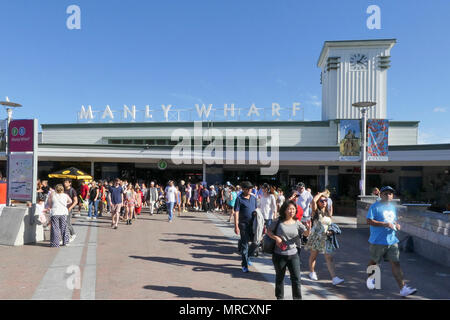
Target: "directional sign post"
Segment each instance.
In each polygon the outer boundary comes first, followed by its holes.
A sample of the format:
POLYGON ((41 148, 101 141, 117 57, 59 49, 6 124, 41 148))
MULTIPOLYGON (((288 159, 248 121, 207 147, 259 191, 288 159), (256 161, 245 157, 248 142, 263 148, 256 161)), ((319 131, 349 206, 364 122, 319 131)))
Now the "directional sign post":
POLYGON ((36 202, 37 170, 37 152, 38 142, 37 134, 38 122, 36 118, 29 120, 11 120, 8 127, 8 176, 7 203, 9 204, 10 200, 31 201, 34 205, 36 202))

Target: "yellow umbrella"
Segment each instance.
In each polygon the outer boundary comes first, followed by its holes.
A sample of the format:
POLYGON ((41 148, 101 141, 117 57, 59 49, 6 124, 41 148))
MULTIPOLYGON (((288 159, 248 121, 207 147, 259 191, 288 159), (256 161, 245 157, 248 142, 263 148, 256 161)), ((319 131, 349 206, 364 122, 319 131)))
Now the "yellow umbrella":
POLYGON ((56 178, 80 180, 86 180, 90 181, 93 180, 92 176, 88 175, 80 170, 76 168, 72 167, 65 169, 52 173, 47 176, 50 178, 56 178))

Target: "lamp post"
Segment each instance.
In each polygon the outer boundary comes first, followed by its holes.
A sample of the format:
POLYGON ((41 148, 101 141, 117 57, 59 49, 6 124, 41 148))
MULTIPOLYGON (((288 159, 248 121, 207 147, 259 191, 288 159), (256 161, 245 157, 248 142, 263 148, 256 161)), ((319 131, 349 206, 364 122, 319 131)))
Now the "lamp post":
POLYGON ((377 102, 358 102, 351 105, 361 110, 362 116, 362 123, 363 121, 362 130, 362 144, 361 167, 361 178, 360 185, 361 195, 364 196, 366 195, 366 142, 367 138, 366 136, 367 116, 367 112, 369 108, 375 106, 377 102))
MULTIPOLYGON (((5 174, 8 180, 8 186, 9 184, 9 179, 10 177, 8 176, 9 172, 9 146, 8 135, 10 122, 12 118, 13 109, 12 108, 22 107, 22 105, 17 103, 11 102, 8 97, 6 97, 5 101, 0 101, 0 105, 2 105, 6 107, 7 115, 8 115, 5 135, 6 147, 6 156, 7 160, 6 164, 6 170, 5 174)), ((10 207, 11 203, 9 197, 9 187, 7 187, 7 201, 6 205, 10 207)))

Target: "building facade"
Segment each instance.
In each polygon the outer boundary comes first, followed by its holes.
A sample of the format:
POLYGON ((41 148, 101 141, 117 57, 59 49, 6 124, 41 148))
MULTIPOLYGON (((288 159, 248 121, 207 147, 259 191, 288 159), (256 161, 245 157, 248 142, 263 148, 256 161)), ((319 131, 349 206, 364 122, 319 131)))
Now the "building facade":
MULTIPOLYGON (((322 121, 218 121, 186 122, 178 121, 116 122, 96 123, 91 121, 69 124, 42 124, 39 145, 39 178, 44 179, 49 173, 72 165, 91 174, 97 179, 109 179, 120 177, 133 181, 147 182, 153 179, 164 184, 168 179, 185 180, 195 182, 204 180, 210 183, 229 181, 236 184, 243 180, 250 180, 254 182, 271 182, 278 185, 291 186, 302 180, 315 191, 328 187, 334 190, 342 212, 348 207, 354 208, 354 201, 359 193, 360 161, 340 161, 339 142, 342 138, 339 132, 340 123, 345 120, 362 118, 360 112, 351 103, 362 101, 374 101, 378 104, 368 112, 369 119, 387 119, 387 75, 390 64, 391 50, 396 42, 395 38, 387 40, 333 41, 325 42, 317 64, 321 71, 322 95, 322 121), (181 163, 173 153, 184 142, 184 156, 192 160, 181 163), (258 141, 256 150, 251 136, 256 132, 257 137, 261 132, 266 134, 265 141, 258 141), (276 162, 276 171, 268 175, 262 174, 261 169, 272 166, 276 162), (158 168, 158 163, 163 160, 168 164, 163 171, 158 168), (214 147, 223 146, 223 153, 217 148, 205 154, 214 142, 214 147), (267 147, 266 154, 259 152, 261 146, 267 147), (225 147, 232 139, 231 146, 227 153, 225 147), (228 130, 233 132, 231 139, 228 130)), ((449 203, 450 187, 450 145, 418 145, 419 121, 389 121, 389 161, 367 163, 367 190, 388 184, 398 189, 405 198, 426 201, 440 201, 444 206, 449 203)))

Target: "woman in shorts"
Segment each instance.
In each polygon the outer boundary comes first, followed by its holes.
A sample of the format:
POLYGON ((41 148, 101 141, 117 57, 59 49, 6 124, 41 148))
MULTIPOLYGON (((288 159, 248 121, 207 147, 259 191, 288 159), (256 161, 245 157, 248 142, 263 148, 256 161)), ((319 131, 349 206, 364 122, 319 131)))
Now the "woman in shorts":
POLYGON ((325 193, 318 193, 311 202, 312 210, 312 215, 311 219, 313 225, 305 248, 311 250, 309 261, 310 272, 309 276, 311 280, 317 281, 318 279, 315 269, 316 260, 319 253, 325 254, 324 255, 328 269, 331 276, 333 285, 337 285, 343 282, 345 280, 336 276, 332 253, 335 251, 334 247, 327 242, 327 238, 330 233, 328 230, 331 224, 331 215, 328 209, 328 198, 325 193))

